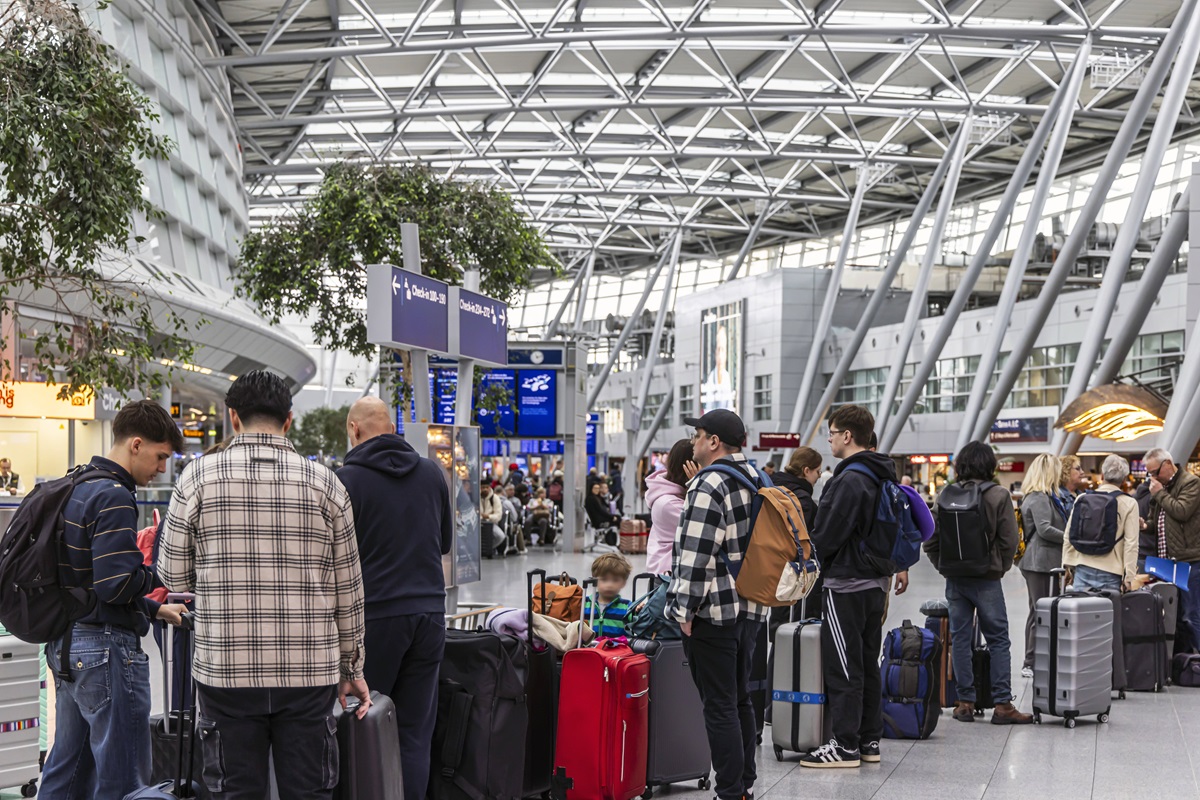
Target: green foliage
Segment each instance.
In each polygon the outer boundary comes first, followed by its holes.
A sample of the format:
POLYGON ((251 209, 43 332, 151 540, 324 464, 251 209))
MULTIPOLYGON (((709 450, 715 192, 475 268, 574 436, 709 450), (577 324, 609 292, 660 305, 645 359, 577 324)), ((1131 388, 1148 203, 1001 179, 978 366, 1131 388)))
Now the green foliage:
MULTIPOLYGON (((31 322, 20 331, 33 355, 23 360, 31 372, 62 385, 60 397, 101 386, 152 391, 162 386, 170 374, 159 365, 190 360, 193 349, 179 318, 172 314, 154 315, 143 287, 119 260, 128 253, 135 215, 155 216, 155 208, 142 194, 143 176, 138 163, 167 157, 171 144, 149 127, 157 117, 144 94, 120 71, 116 57, 79 16, 77 9, 55 0, 17 0, 0 10, 0 191, 0 315, 11 314, 14 302, 53 307, 64 315, 58 322, 31 322)), ((6 360, 2 378, 15 379, 13 363, 6 360)))
POLYGON ((253 302, 274 322, 291 313, 312 318, 315 340, 328 348, 344 349, 363 357, 376 353, 367 340, 365 313, 366 263, 402 263, 400 224, 419 224, 423 273, 452 284, 461 284, 465 269, 478 265, 481 271, 481 289, 487 295, 509 301, 530 285, 531 273, 538 268, 558 268, 539 233, 524 220, 507 193, 478 183, 463 183, 444 178, 422 164, 364 167, 343 162, 329 168, 318 192, 292 215, 280 217, 245 239, 236 273, 240 294, 253 302))
POLYGON ((298 453, 305 456, 333 456, 339 458, 344 456, 348 448, 348 438, 346 430, 346 420, 351 406, 345 405, 338 409, 322 408, 313 409, 307 412, 294 423, 289 433, 289 437, 298 453))

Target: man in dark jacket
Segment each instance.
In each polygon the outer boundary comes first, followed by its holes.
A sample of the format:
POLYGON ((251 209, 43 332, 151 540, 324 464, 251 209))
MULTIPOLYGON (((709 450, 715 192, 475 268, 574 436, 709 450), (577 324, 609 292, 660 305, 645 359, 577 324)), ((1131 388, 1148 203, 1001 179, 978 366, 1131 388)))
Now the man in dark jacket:
POLYGON ((989 446, 979 442, 969 442, 954 460, 955 485, 965 491, 946 489, 938 497, 935 516, 937 530, 924 547, 932 562, 946 578, 946 595, 949 605, 953 665, 958 681, 954 719, 964 722, 975 721, 975 687, 973 663, 973 628, 976 617, 990 653, 993 724, 1030 724, 1034 718, 1018 711, 1012 702, 1011 677, 1011 645, 1002 578, 1012 566, 1019 538, 1012 498, 1007 489, 991 482, 997 469, 996 456, 989 446), (986 564, 961 558, 949 544, 943 549, 939 536, 942 526, 954 529, 958 551, 970 551, 961 544, 970 537, 987 536, 990 559, 986 564), (978 506, 971 508, 967 499, 978 488, 978 506), (982 521, 984 530, 971 530, 971 520, 982 521))
POLYGON ((881 709, 881 680, 878 660, 882 645, 882 625, 891 578, 865 559, 859 546, 872 530, 882 480, 897 480, 893 459, 869 450, 874 430, 874 416, 864 407, 850 405, 839 408, 829 419, 829 441, 833 457, 841 460, 822 493, 815 528, 809 534, 822 567, 824 618, 822 629, 823 672, 827 698, 827 714, 831 717, 834 739, 801 758, 801 766, 813 768, 859 767, 862 761, 879 762, 883 728, 881 709), (873 475, 848 468, 856 463, 865 466, 873 475))
POLYGON ((1152 500, 1147 517, 1148 526, 1155 536, 1154 555, 1190 564, 1189 590, 1181 594, 1181 615, 1193 649, 1200 650, 1200 478, 1177 466, 1168 452, 1155 448, 1144 456, 1152 500))
POLYGON ((430 749, 435 723, 438 674, 445 644, 445 593, 442 560, 453 544, 453 526, 448 487, 438 465, 421 456, 397 433, 388 407, 377 397, 363 397, 352 406, 346 424, 352 447, 337 475, 347 489, 353 508, 363 577, 366 621, 364 674, 369 685, 391 698, 396 706, 405 797, 425 798, 429 777, 430 749))

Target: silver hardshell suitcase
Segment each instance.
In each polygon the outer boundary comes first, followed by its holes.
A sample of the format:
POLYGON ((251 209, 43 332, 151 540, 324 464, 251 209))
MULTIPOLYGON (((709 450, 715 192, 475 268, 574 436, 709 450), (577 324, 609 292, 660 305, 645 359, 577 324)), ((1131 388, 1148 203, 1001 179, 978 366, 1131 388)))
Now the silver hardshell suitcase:
POLYGON ((1111 704, 1113 647, 1113 607, 1110 599, 1090 594, 1069 593, 1037 601, 1035 609, 1035 645, 1033 714, 1035 721, 1040 723, 1042 714, 1063 717, 1066 727, 1074 728, 1078 717, 1095 714, 1102 723, 1108 721, 1111 704))
POLYGON ((36 794, 39 776, 40 740, 40 705, 41 683, 39 656, 41 645, 26 643, 13 636, 0 636, 0 787, 20 787, 22 796, 31 797, 36 794))
POLYGON ((817 620, 806 620, 782 625, 776 633, 772 699, 772 737, 776 759, 782 760, 784 751, 805 753, 827 742, 831 737, 831 722, 825 713, 825 691, 823 679, 821 648, 821 622, 817 620))

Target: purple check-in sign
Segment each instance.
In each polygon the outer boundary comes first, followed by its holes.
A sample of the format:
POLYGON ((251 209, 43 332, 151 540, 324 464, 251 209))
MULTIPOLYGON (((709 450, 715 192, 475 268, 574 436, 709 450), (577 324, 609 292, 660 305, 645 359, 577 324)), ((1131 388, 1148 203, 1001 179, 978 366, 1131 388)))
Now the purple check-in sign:
POLYGON ((446 283, 390 265, 369 265, 368 270, 368 339, 373 343, 387 346, 420 348, 440 353, 449 352, 449 288, 446 283))
POLYGON ((456 287, 451 287, 452 312, 457 314, 457 331, 452 319, 451 353, 462 357, 497 366, 507 365, 508 309, 507 304, 484 295, 456 287))

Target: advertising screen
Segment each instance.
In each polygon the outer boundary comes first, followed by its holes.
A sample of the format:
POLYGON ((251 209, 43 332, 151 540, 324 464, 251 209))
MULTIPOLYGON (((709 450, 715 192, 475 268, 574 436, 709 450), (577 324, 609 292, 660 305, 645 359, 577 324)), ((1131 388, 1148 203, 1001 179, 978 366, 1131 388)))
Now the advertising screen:
POLYGON ((599 415, 593 414, 589 416, 589 420, 586 425, 586 453, 589 455, 595 455, 597 446, 597 431, 599 423, 599 415))
POLYGON ((728 409, 739 413, 738 400, 741 385, 741 370, 743 305, 740 301, 705 310, 701 316, 700 393, 700 414, 716 409, 728 409))
POLYGON ((517 372, 517 433, 522 438, 543 438, 556 436, 557 402, 556 372, 551 370, 522 370, 517 372))
MULTIPOLYGON (((492 413, 486 410, 477 410, 476 417, 483 436, 503 438, 515 434, 516 422, 512 405, 502 405, 492 413)), ((480 388, 484 391, 493 386, 500 386, 507 390, 509 397, 515 397, 516 372, 509 370, 492 370, 484 373, 480 381, 480 388)))

